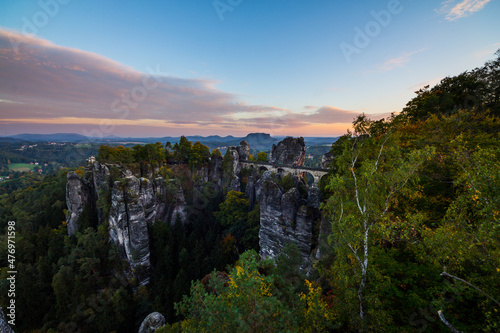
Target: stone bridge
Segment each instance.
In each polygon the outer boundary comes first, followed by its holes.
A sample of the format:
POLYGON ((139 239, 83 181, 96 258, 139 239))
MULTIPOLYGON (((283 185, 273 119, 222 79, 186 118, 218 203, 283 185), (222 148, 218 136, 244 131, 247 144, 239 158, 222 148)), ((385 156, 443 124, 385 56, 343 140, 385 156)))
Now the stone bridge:
POLYGON ((308 173, 312 175, 314 179, 314 185, 317 186, 322 177, 328 174, 328 169, 316 168, 307 167, 301 166, 279 165, 274 165, 268 162, 260 162, 244 160, 239 162, 242 167, 250 169, 254 168, 263 169, 279 174, 283 173, 301 177, 305 174, 308 173))

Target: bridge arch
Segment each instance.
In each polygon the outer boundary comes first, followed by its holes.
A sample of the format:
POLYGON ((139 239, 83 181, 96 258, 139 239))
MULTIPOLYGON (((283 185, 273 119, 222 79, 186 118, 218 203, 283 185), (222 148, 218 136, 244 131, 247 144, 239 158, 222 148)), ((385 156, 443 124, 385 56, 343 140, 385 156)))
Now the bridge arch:
POLYGON ((301 166, 292 166, 284 165, 276 166, 270 163, 263 162, 249 161, 240 161, 241 165, 252 170, 258 170, 260 174, 265 171, 270 171, 275 173, 281 176, 285 176, 289 174, 293 176, 303 177, 307 180, 304 181, 310 186, 314 184, 314 185, 318 186, 321 180, 324 176, 328 174, 328 170, 326 169, 305 167, 301 166))
POLYGON ((327 172, 326 174, 324 174, 320 176, 318 181, 318 185, 322 187, 325 185, 327 185, 329 179, 328 174, 327 172))
POLYGON ((308 187, 310 187, 317 182, 313 174, 310 172, 306 170, 307 171, 302 171, 300 175, 301 178, 308 187))

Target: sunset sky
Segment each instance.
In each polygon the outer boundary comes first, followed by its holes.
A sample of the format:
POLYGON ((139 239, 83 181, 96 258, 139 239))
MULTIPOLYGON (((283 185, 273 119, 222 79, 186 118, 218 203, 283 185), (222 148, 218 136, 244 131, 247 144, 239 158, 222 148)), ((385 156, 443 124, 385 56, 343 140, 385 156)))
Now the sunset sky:
POLYGON ((243 136, 251 132, 264 132, 276 136, 336 136, 344 133, 355 116, 363 112, 376 119, 401 110, 419 88, 484 64, 500 47, 500 0, 410 1, 252 0, 80 1, 76 0, 0 1, 0 136, 24 133, 77 133, 90 136, 131 136, 228 135, 243 136))

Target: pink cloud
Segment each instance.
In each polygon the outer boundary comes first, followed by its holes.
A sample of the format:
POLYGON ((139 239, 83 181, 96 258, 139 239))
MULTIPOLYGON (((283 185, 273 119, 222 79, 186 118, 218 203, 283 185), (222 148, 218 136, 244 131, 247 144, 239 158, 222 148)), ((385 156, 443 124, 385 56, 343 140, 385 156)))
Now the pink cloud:
POLYGON ((326 124, 345 124, 346 129, 359 112, 344 110, 330 106, 304 106, 305 113, 294 113, 289 110, 275 106, 251 105, 241 100, 239 96, 216 89, 217 82, 209 79, 187 79, 171 76, 164 72, 164 68, 155 64, 141 72, 100 55, 72 48, 58 46, 49 41, 33 36, 28 36, 0 28, 0 107, 0 135, 5 135, 13 128, 39 129, 61 127, 57 132, 79 129, 79 133, 97 131, 104 135, 125 135, 132 129, 143 130, 149 126, 151 133, 194 130, 200 133, 238 132, 242 133, 256 130, 279 134, 291 134, 283 132, 290 128, 322 126, 326 124), (113 132, 101 132, 103 128, 114 128, 113 132))
POLYGON ((45 40, 0 29, 0 100, 8 100, 22 104, 6 107, 1 103, 0 115, 4 118, 9 114, 18 117, 55 117, 59 116, 109 118, 126 115, 127 119, 140 119, 144 118, 171 121, 180 121, 209 120, 218 115, 223 115, 237 112, 273 109, 265 106, 248 106, 238 101, 236 95, 226 93, 215 88, 216 81, 197 79, 184 79, 166 75, 159 66, 152 66, 149 73, 142 73, 99 55, 75 49, 57 46, 45 40))
POLYGON ((453 21, 467 16, 475 12, 482 10, 491 0, 463 0, 455 5, 453 0, 448 0, 442 3, 442 7, 436 10, 438 13, 446 15, 445 18, 448 21, 453 21))

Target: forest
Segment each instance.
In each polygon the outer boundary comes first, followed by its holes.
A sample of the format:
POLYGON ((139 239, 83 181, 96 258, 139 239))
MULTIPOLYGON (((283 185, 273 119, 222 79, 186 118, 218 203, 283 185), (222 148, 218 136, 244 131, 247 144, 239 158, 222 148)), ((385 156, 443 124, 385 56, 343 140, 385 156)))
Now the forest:
MULTIPOLYGON (((107 225, 98 223, 96 210, 88 206, 81 218, 79 231, 71 237, 67 234, 66 179, 69 170, 83 176, 84 168, 64 168, 38 179, 27 179, 19 188, 0 194, 0 304, 4 310, 8 304, 7 221, 16 222, 16 305, 18 321, 13 329, 17 332, 137 332, 142 321, 151 312, 160 312, 167 324, 156 332, 356 332, 500 332, 500 50, 496 58, 480 67, 443 80, 435 86, 421 88, 401 112, 385 119, 371 120, 362 115, 354 119, 351 130, 334 142, 329 152, 334 156, 327 179, 320 183, 322 217, 328 224, 328 233, 310 273, 302 269, 296 244, 286 244, 274 260, 259 257, 260 208, 258 202, 253 208, 244 192, 230 190, 226 183, 222 194, 215 193, 209 183, 197 188, 200 169, 222 158, 221 169, 231 170, 230 158, 197 142, 193 143, 182 137, 179 143, 137 145, 131 148, 100 146, 97 157, 98 162, 125 166, 145 176, 152 172, 181 185, 187 191, 186 199, 190 212, 187 223, 155 223, 148 226, 152 266, 150 283, 143 285, 125 275, 126 266, 110 239, 107 225), (196 206, 192 194, 195 187, 206 204, 196 206)), ((255 159, 264 161, 268 157, 260 153, 255 159)), ((242 169, 243 186, 248 178, 242 169)))

